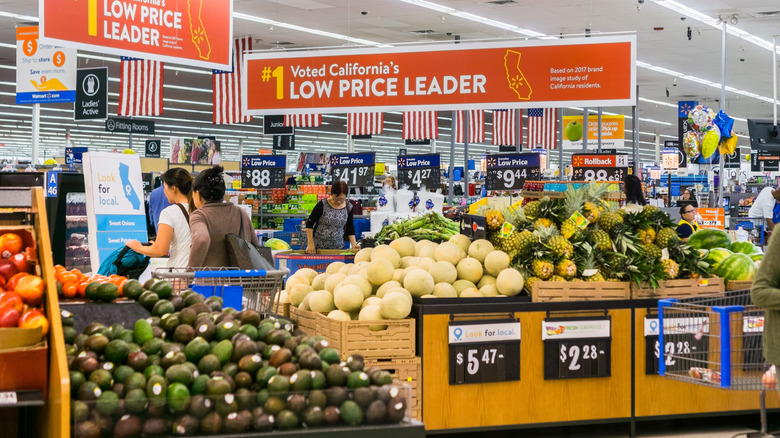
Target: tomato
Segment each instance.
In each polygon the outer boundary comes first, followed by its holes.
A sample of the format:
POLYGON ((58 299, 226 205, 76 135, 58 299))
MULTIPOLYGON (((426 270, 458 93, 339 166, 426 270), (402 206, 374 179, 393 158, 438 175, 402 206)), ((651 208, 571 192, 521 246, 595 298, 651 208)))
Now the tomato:
POLYGON ((31 274, 23 273, 17 273, 8 279, 6 285, 6 289, 9 290, 14 291, 16 286, 16 285, 20 279, 26 276, 28 276, 31 274))
POLYGON ((21 295, 15 292, 8 291, 0 293, 0 306, 10 305, 21 314, 24 308, 24 304, 21 295))
POLYGON ((10 260, 6 259, 0 259, 0 277, 7 281, 9 279, 14 275, 18 273, 18 269, 14 263, 10 260))
POLYGON ((78 276, 75 274, 69 271, 65 271, 57 275, 57 279, 60 283, 64 284, 69 283, 74 283, 78 281, 78 276))
POLYGON ((74 282, 69 282, 71 283, 65 283, 62 287, 62 295, 66 298, 73 298, 77 296, 78 292, 78 284, 74 282))
POLYGON ((34 267, 34 262, 30 262, 30 261, 25 253, 19 253, 11 256, 10 259, 16 266, 19 272, 33 273, 34 267))
POLYGON ((0 306, 0 328, 6 328, 17 327, 20 314, 18 311, 9 305, 0 306))
POLYGON ((53 270, 55 274, 55 276, 62 272, 66 271, 66 269, 64 266, 60 265, 55 265, 53 268, 53 270))
POLYGON ((90 282, 89 278, 84 280, 78 283, 77 292, 78 297, 83 298, 85 297, 85 291, 90 282))
POLYGON ((19 328, 32 328, 41 327, 42 335, 44 336, 48 333, 49 327, 49 323, 47 319, 43 313, 38 309, 31 309, 23 314, 19 320, 19 328))
POLYGON ((5 290, 6 284, 6 279, 1 274, 0 276, 0 290, 5 290))
POLYGON ((16 234, 12 233, 7 233, 0 236, 0 257, 5 258, 9 258, 13 255, 22 251, 23 247, 23 242, 21 237, 16 234))
POLYGON ((120 277, 116 284, 117 285, 119 289, 118 291, 119 297, 123 297, 123 288, 128 279, 124 277, 120 277))
POLYGON ((39 305, 42 301, 44 289, 44 280, 38 276, 28 275, 19 279, 14 291, 18 293, 26 304, 33 306, 39 305))

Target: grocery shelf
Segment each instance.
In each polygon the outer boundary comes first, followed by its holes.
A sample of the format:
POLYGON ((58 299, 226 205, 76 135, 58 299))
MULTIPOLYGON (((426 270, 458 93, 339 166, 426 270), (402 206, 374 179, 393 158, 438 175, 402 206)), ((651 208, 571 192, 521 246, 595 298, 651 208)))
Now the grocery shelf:
POLYGON ((363 438, 367 437, 376 438, 395 438, 402 436, 405 438, 424 438, 426 435, 424 424, 415 420, 409 422, 396 425, 363 426, 355 427, 322 427, 307 429, 299 429, 287 431, 274 430, 273 432, 261 433, 256 432, 239 434, 221 435, 220 436, 232 438, 257 438, 272 437, 305 438, 311 437, 322 438, 363 438))
POLYGON ((0 391, 0 409, 5 408, 18 408, 40 406, 44 405, 46 401, 42 390, 18 390, 16 391, 0 391))

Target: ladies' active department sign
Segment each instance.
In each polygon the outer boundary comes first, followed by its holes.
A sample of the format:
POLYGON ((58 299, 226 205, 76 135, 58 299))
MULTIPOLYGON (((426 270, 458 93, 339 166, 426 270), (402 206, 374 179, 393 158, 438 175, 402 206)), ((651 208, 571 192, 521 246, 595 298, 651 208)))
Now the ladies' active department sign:
POLYGON ((415 46, 398 48, 344 49, 281 53, 275 51, 246 54, 242 104, 249 115, 288 113, 420 110, 519 108, 574 106, 629 106, 635 104, 636 82, 636 40, 634 36, 609 37, 415 46))

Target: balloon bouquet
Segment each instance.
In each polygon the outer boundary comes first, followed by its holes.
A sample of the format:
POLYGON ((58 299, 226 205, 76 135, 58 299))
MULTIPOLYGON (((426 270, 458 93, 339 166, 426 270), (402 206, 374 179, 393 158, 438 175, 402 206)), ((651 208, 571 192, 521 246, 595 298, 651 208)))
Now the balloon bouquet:
POLYGON ((737 143, 737 137, 732 131, 734 120, 721 109, 717 114, 706 105, 698 105, 689 112, 688 119, 689 125, 693 130, 687 132, 683 139, 685 150, 693 163, 702 164, 712 164, 718 162, 719 156, 734 153, 737 143))

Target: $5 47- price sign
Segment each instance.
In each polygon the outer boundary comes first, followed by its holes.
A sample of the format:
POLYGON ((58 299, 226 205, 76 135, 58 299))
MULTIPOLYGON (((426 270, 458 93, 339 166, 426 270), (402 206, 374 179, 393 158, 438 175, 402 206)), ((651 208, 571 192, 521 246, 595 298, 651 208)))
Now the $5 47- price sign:
POLYGON ((259 155, 257 156, 242 156, 241 178, 242 188, 268 189, 285 187, 286 155, 259 155))
POLYGON ((450 384, 468 384, 519 380, 520 346, 520 323, 516 321, 498 320, 484 320, 482 321, 452 322, 449 327, 450 377, 450 384))

